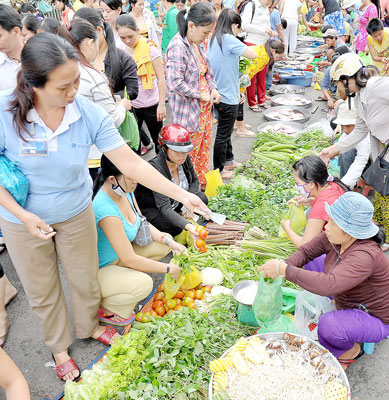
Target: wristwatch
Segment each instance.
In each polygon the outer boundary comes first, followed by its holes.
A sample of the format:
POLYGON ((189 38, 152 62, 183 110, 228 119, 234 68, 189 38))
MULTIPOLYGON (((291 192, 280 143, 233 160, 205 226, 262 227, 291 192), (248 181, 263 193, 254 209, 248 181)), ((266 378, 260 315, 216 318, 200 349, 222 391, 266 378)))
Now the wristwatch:
POLYGON ((170 272, 170 265, 168 264, 166 264, 167 267, 166 274, 170 272))

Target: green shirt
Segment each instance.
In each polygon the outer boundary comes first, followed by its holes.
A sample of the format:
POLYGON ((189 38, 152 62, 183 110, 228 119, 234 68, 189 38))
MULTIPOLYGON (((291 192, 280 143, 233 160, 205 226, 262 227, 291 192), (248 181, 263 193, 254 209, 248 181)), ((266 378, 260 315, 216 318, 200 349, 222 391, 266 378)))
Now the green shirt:
POLYGON ((178 30, 176 18, 179 11, 174 4, 167 12, 164 19, 162 29, 162 49, 163 53, 166 53, 167 48, 172 38, 177 34, 178 30))

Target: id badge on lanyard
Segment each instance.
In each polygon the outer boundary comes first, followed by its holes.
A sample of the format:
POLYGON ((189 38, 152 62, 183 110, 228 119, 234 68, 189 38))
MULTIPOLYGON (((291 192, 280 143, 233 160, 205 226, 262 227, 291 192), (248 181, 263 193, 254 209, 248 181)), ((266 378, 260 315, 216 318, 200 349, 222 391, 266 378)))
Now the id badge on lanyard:
POLYGON ((48 148, 48 143, 47 134, 45 133, 38 135, 44 137, 36 137, 35 133, 34 122, 31 125, 31 137, 25 137, 24 140, 20 139, 20 154, 23 156, 48 156, 49 153, 48 148))

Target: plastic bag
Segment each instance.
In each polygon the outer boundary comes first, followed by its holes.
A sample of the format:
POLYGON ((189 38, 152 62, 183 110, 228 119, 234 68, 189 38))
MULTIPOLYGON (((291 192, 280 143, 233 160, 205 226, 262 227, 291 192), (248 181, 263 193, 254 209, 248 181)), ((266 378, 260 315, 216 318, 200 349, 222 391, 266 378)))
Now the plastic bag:
POLYGON ((202 277, 201 272, 194 266, 192 265, 184 268, 184 271, 182 275, 184 278, 184 280, 180 288, 183 290, 189 290, 194 288, 198 286, 202 281, 202 277))
POLYGON ((335 303, 327 297, 320 296, 307 291, 300 291, 296 298, 295 319, 294 321, 299 334, 300 334, 314 340, 317 340, 317 326, 319 318, 322 314, 335 310, 335 303))
POLYGON ((15 199, 20 206, 24 207, 27 198, 29 186, 29 181, 21 171, 17 168, 17 164, 13 162, 4 155, 0 155, 0 185, 6 189, 15 199))
POLYGON ((255 317, 259 325, 266 327, 277 321, 281 314, 283 305, 282 284, 282 277, 280 276, 273 280, 272 279, 264 280, 262 272, 259 281, 257 293, 253 305, 253 309, 255 317))
POLYGON ((37 5, 38 10, 45 14, 50 13, 52 10, 52 6, 51 8, 50 4, 43 0, 41 0, 40 2, 39 0, 38 7, 37 5))
POLYGON ((239 82, 240 88, 246 88, 250 86, 251 85, 251 81, 249 75, 247 74, 241 74, 239 78, 239 82))
POLYGON ((217 187, 223 185, 223 182, 219 169, 218 169, 207 172, 205 175, 206 181, 207 182, 206 186, 205 195, 209 198, 217 195, 217 187))
POLYGON ((178 281, 175 281, 173 277, 169 274, 167 274, 165 278, 164 285, 164 292, 168 300, 172 299, 177 293, 185 279, 186 278, 182 275, 181 275, 178 281))
MULTIPOLYGON (((291 227, 293 231, 297 234, 301 233, 304 229, 306 225, 306 218, 303 206, 298 206, 293 202, 288 205, 289 208, 287 213, 283 217, 284 220, 291 220, 291 227)), ((282 227, 280 225, 279 232, 279 237, 288 239, 289 237, 282 227)))
POLYGON ((135 117, 133 113, 127 111, 126 116, 124 120, 118 129, 121 135, 125 141, 127 145, 135 150, 139 148, 140 141, 138 125, 135 117))

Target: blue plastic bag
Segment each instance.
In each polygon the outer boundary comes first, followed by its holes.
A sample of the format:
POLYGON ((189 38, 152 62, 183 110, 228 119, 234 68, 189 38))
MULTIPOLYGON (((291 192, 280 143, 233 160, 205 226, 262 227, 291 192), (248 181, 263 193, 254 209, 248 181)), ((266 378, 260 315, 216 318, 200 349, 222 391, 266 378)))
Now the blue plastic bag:
POLYGON ((24 207, 27 198, 29 186, 29 181, 21 171, 17 167, 16 163, 12 162, 4 155, 0 155, 0 185, 6 189, 15 199, 21 207, 24 207))

